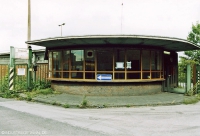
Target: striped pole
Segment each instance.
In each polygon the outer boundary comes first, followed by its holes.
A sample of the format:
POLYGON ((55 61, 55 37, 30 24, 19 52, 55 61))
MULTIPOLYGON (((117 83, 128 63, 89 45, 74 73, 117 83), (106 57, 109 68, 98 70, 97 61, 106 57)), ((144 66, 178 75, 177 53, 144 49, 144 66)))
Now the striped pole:
POLYGON ((13 90, 14 88, 14 67, 10 67, 9 76, 9 90, 13 90))

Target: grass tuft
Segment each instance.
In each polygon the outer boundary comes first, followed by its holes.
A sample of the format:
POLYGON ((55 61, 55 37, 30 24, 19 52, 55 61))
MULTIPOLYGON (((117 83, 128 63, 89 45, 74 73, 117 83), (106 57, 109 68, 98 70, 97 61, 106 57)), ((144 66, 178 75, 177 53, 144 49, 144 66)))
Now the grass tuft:
POLYGON ((196 97, 192 97, 194 98, 190 98, 184 99, 184 102, 182 103, 187 104, 194 104, 198 102, 200 100, 196 97))

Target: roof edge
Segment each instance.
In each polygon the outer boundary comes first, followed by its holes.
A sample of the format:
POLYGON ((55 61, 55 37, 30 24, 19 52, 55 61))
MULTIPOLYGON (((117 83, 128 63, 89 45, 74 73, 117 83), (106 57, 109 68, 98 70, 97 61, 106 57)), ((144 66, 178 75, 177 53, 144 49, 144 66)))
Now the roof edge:
POLYGON ((94 38, 142 38, 140 39, 145 38, 154 39, 163 40, 167 40, 176 41, 192 44, 193 46, 200 47, 200 46, 185 39, 178 38, 172 37, 157 36, 143 35, 85 35, 81 36, 77 35, 78 36, 72 36, 56 37, 49 37, 49 38, 34 40, 24 42, 28 44, 33 44, 35 43, 48 41, 59 40, 75 39, 79 39, 94 38))

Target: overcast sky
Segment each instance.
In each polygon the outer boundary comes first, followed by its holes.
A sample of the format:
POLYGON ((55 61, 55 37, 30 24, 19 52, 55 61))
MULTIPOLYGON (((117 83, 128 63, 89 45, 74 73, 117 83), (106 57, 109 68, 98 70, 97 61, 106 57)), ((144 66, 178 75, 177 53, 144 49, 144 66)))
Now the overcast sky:
MULTIPOLYGON (((192 24, 196 24, 198 20, 200 23, 200 0, 31 0, 31 40, 53 37, 57 37, 61 36, 61 28, 57 25, 64 23, 66 24, 62 28, 62 32, 63 36, 82 35, 101 35, 120 34, 143 35, 150 35, 172 37, 186 39, 188 34, 191 29, 192 24)), ((0 0, 0 52, 9 51, 11 45, 12 46, 22 48, 26 48, 27 32, 28 6, 28 0, 0 0)), ((35 45, 32 49, 36 49, 35 45)))

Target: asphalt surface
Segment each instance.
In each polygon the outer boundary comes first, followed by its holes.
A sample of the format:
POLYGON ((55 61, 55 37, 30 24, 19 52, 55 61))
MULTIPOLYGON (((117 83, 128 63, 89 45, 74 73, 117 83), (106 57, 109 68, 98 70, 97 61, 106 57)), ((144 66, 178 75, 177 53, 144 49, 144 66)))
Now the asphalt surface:
POLYGON ((200 102, 194 104, 186 105, 185 104, 168 106, 144 106, 134 107, 126 108, 128 107, 110 108, 87 108, 83 109, 77 108, 65 108, 57 106, 34 102, 22 101, 17 100, 13 99, 8 99, 0 98, 0 135, 8 135, 13 136, 24 135, 33 136, 31 135, 50 136, 92 136, 104 136, 102 135, 111 136, 191 136, 199 136, 200 128, 200 102))

